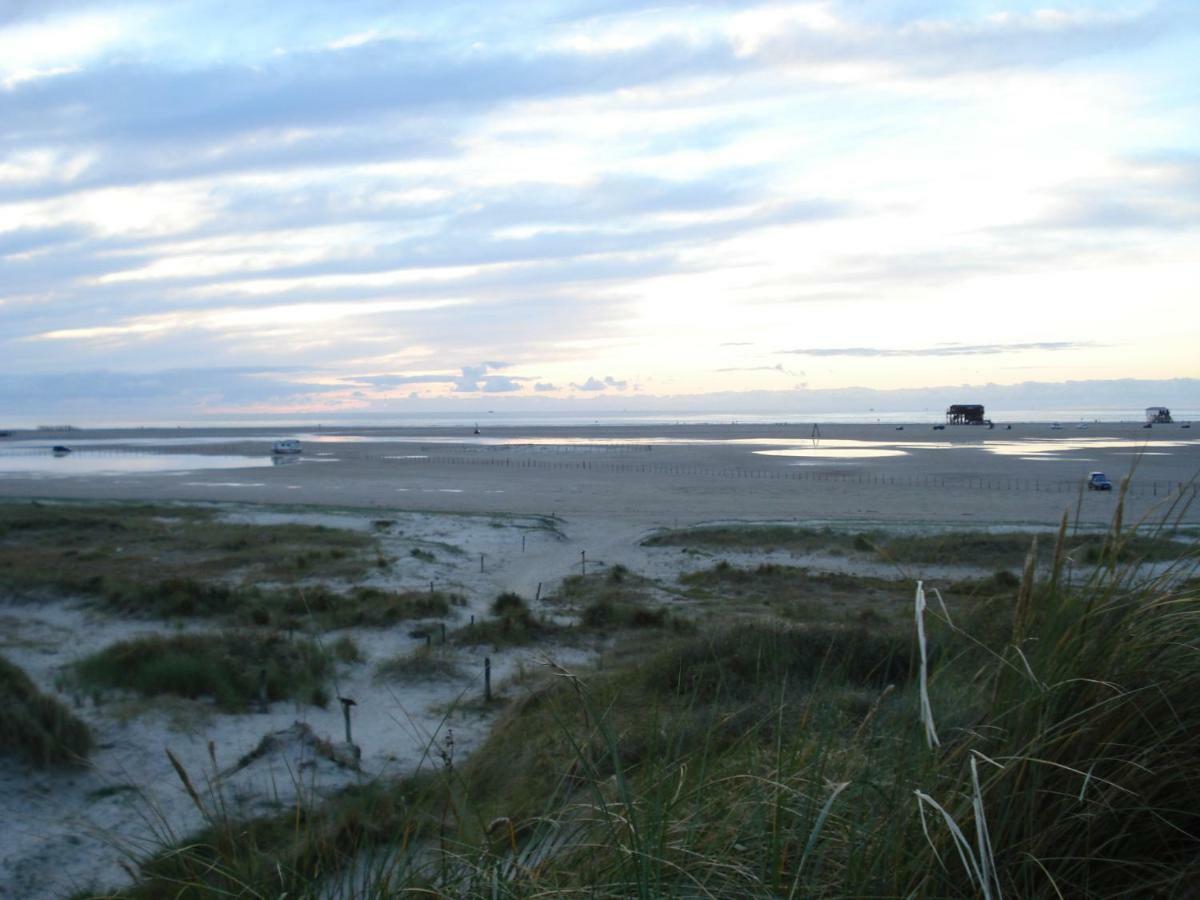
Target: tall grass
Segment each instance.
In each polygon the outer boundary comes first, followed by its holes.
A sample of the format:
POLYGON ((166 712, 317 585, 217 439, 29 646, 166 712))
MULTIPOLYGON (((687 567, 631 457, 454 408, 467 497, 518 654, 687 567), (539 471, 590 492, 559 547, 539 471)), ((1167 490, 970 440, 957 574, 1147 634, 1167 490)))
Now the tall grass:
POLYGON ((89 727, 55 698, 41 693, 22 669, 0 656, 0 754, 14 754, 36 766, 84 763, 92 745, 92 737, 89 727))
POLYGON ((329 699, 325 684, 333 669, 331 657, 314 642, 269 633, 232 631, 218 634, 156 635, 120 641, 77 662, 72 669, 72 678, 89 689, 128 691, 148 697, 166 694, 190 698, 211 698, 224 709, 240 712, 258 701, 289 699, 325 707, 329 699))
POLYGON ((326 896, 391 897, 409 893, 467 897, 990 897, 1185 897, 1200 877, 1200 604, 1189 555, 1152 577, 1121 553, 1125 532, 1114 523, 1107 551, 1116 562, 1073 588, 1063 576, 1069 529, 1064 522, 1046 572, 1031 547, 1021 583, 950 620, 938 595, 918 596, 911 631, 787 624, 775 618, 738 622, 705 634, 636 633, 636 650, 610 656, 603 671, 573 674, 560 669, 506 710, 487 741, 463 764, 437 746, 416 780, 368 784, 272 821, 215 823, 197 843, 176 849, 149 867, 137 896, 200 896, 219 870, 222 889, 237 896, 326 896))

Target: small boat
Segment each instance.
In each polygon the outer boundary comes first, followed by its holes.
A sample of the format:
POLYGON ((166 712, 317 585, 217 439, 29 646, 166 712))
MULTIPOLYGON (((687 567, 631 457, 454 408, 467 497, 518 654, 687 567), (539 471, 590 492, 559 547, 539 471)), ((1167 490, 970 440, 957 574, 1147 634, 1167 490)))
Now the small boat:
POLYGON ((1062 430, 1062 425, 1058 423, 1054 423, 1050 426, 1051 430, 1062 430))
POLYGON ((56 456, 65 456, 73 452, 70 447, 62 445, 56 445, 52 447, 52 453, 56 456))
POLYGON ((295 439, 287 439, 274 442, 271 453, 280 455, 297 454, 303 453, 299 441, 295 439))

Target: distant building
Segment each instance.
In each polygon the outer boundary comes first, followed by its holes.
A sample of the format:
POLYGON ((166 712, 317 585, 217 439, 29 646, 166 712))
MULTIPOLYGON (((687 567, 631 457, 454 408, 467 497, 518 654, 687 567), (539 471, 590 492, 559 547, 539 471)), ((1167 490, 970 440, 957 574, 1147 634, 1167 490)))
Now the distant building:
POLYGON ((1168 408, 1159 406, 1145 408, 1146 424, 1171 424, 1173 421, 1168 408))
POLYGON ((975 404, 955 404, 948 407, 946 414, 946 423, 954 425, 983 425, 990 424, 985 418, 985 406, 975 404))

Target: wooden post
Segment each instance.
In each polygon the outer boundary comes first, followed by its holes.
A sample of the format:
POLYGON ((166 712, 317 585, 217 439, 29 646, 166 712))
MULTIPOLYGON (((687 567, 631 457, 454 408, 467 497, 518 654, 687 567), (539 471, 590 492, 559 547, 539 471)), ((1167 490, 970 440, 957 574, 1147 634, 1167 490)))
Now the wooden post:
POLYGON ((586 576, 586 551, 581 551, 581 575, 586 576))
POLYGON ((540 596, 542 589, 542 582, 539 582, 537 586, 536 594, 535 598, 535 602, 540 601, 540 596))
POLYGON ((480 572, 483 573, 484 571, 484 555, 482 552, 480 555, 480 572))
POLYGON ((258 689, 260 709, 264 713, 268 711, 267 672, 265 668, 261 668, 259 674, 258 685, 258 689))
POLYGON ((486 657, 484 665, 484 697, 486 702, 491 702, 492 698, 491 685, 491 664, 490 657, 486 657))
POLYGON ((441 642, 443 645, 446 643, 447 633, 446 626, 445 622, 440 622, 441 642))
POLYGON ((526 548, 526 535, 522 534, 522 541, 521 548, 522 548, 521 552, 524 553, 526 548))
POLYGON ((351 721, 351 714, 350 709, 357 704, 353 699, 346 697, 337 697, 342 705, 344 717, 346 744, 352 744, 351 721))

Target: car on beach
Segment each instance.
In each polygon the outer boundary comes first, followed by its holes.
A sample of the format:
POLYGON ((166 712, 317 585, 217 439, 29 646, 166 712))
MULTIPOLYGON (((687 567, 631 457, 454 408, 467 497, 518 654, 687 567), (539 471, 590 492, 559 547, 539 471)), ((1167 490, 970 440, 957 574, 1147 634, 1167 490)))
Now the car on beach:
POLYGON ((1105 491, 1110 491, 1114 488, 1112 483, 1103 472, 1091 472, 1088 477, 1087 484, 1088 490, 1105 491))
POLYGON ((287 439, 278 441, 273 444, 272 453, 276 455, 289 455, 300 454, 302 451, 299 440, 294 439, 287 439))

